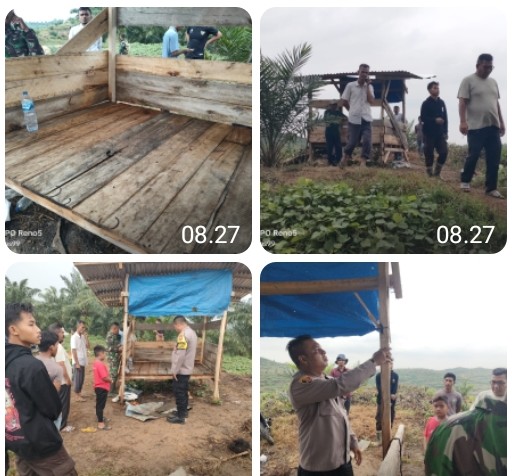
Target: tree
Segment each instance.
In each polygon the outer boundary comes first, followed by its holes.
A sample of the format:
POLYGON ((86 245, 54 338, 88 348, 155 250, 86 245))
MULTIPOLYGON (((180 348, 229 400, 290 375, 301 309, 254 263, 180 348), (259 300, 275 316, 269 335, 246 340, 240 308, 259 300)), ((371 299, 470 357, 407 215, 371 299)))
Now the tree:
POLYGON ((219 40, 208 47, 206 51, 209 55, 208 58, 226 61, 250 63, 252 59, 252 29, 249 27, 226 27, 221 30, 222 36, 219 40))
POLYGON ((307 117, 305 113, 308 105, 307 101, 309 97, 313 97, 322 85, 318 78, 310 77, 303 77, 298 73, 311 57, 312 51, 312 46, 306 43, 293 48, 291 52, 287 50, 274 59, 262 55, 260 71, 260 98, 261 160, 264 166, 276 166, 282 161, 284 148, 290 135, 303 136, 307 126, 307 117))
POLYGON ((5 277, 5 303, 34 303, 36 297, 40 292, 40 290, 36 288, 30 288, 28 285, 28 279, 24 279, 19 282, 14 281, 10 281, 9 278, 5 277))

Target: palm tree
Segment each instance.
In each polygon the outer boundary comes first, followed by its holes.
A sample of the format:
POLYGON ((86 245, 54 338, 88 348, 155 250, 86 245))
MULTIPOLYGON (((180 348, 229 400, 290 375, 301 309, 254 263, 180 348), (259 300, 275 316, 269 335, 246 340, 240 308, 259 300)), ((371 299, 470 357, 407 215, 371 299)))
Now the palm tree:
POLYGON ((9 278, 5 277, 5 303, 33 303, 35 298, 40 292, 40 290, 36 288, 31 288, 27 285, 28 283, 28 279, 24 279, 19 282, 14 281, 10 281, 9 278))
POLYGON ((261 162, 267 166, 276 166, 281 162, 284 156, 283 152, 290 135, 299 136, 303 135, 307 126, 307 118, 305 114, 308 97, 313 97, 322 85, 319 79, 310 77, 303 77, 298 74, 300 70, 310 58, 312 53, 312 46, 306 43, 293 48, 291 52, 287 50, 274 59, 262 55, 260 73, 260 100, 261 162))

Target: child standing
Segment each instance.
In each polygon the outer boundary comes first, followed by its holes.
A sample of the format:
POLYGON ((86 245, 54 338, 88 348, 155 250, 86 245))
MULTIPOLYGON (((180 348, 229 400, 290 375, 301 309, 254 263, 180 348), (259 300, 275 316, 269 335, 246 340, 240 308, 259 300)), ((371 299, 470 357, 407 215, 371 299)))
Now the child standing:
POLYGON ((430 438, 434 431, 439 425, 447 420, 448 412, 448 400, 446 396, 442 395, 439 395, 434 397, 432 401, 434 409, 435 416, 430 417, 427 421, 425 426, 424 433, 424 450, 426 450, 427 445, 430 438))
POLYGON ((109 370, 104 362, 106 358, 106 351, 105 347, 99 345, 94 347, 95 360, 93 365, 94 388, 96 396, 96 414, 98 422, 97 429, 104 430, 110 430, 111 426, 106 426, 103 414, 111 384, 112 381, 110 377, 109 370))

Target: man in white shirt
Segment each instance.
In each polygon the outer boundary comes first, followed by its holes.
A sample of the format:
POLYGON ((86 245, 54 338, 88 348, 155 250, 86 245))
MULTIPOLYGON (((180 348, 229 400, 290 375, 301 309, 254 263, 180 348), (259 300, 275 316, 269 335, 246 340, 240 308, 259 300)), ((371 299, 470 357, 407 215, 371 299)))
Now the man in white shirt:
POLYGON ((366 64, 360 64, 358 71, 358 80, 348 83, 344 90, 341 98, 344 106, 349 112, 348 125, 348 143, 344 150, 344 156, 340 164, 342 167, 347 165, 352 158, 352 154, 355 147, 362 141, 362 156, 368 166, 372 164, 371 156, 372 142, 372 119, 371 106, 377 104, 370 78, 370 67, 366 64))
POLYGON ((55 356, 55 361, 63 368, 63 380, 59 391, 59 395, 62 405, 62 412, 61 431, 70 432, 75 428, 67 424, 67 422, 70 410, 72 375, 72 368, 70 360, 65 349, 62 344, 64 340, 65 332, 62 324, 58 322, 57 323, 51 324, 48 329, 56 334, 58 338, 58 343, 57 352, 55 356))
POLYGON ((72 336, 70 341, 72 354, 73 376, 72 375, 73 383, 73 389, 76 396, 76 402, 82 402, 86 401, 81 394, 85 377, 85 368, 87 365, 87 340, 85 334, 86 327, 84 321, 78 321, 76 332, 72 336))
MULTIPOLYGON (((92 13, 90 7, 80 7, 78 15, 79 20, 79 24, 72 27, 69 32, 69 39, 71 39, 79 33, 93 18, 92 13)), ((102 49, 102 38, 100 37, 86 50, 90 52, 99 51, 103 50, 102 49)))

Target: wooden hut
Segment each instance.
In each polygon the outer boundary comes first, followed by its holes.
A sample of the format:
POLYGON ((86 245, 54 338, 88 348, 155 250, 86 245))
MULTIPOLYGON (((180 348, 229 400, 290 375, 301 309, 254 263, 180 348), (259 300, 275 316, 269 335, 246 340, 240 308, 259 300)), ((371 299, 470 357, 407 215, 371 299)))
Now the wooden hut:
MULTIPOLYGON (((131 278, 172 276, 177 277, 186 277, 195 280, 201 271, 228 271, 232 278, 231 295, 230 302, 238 302, 243 297, 251 293, 251 273, 245 265, 237 263, 75 263, 75 265, 99 300, 107 307, 122 307, 124 311, 123 324, 123 346, 120 373, 120 396, 124 395, 125 383, 130 380, 145 380, 154 381, 169 380, 171 376, 171 355, 176 343, 172 341, 164 342, 154 341, 144 342, 136 339, 135 331, 173 330, 172 322, 166 322, 149 324, 131 314, 131 287, 131 278)), ((227 325, 227 310, 223 310, 221 319, 214 319, 210 316, 204 316, 200 323, 192 324, 199 337, 194 370, 191 378, 200 379, 212 379, 214 384, 213 399, 219 399, 219 384, 220 380, 224 337, 227 325), (208 339, 208 332, 215 329, 220 330, 218 342, 213 342, 208 339)), ((160 288, 149 282, 145 287, 155 295, 169 295, 170 289, 160 288)), ((198 316, 203 308, 200 295, 196 295, 197 304, 190 308, 190 312, 182 314, 198 316)), ((161 307, 154 316, 161 316, 164 311, 161 307)), ((178 296, 172 306, 180 306, 178 296)), ((168 316, 182 313, 177 312, 168 316)))
MULTIPOLYGON (((407 90, 406 79, 423 79, 422 77, 406 71, 372 71, 371 76, 375 94, 375 98, 379 101, 380 118, 372 121, 372 144, 378 150, 379 158, 383 163, 387 163, 392 152, 399 152, 408 162, 408 146, 406 134, 406 96, 407 90), (390 104, 400 104, 404 119, 404 123, 398 123, 395 118, 390 104)), ((357 80, 358 72, 351 73, 341 73, 316 75, 326 86, 330 85, 334 86, 338 94, 338 98, 328 99, 309 99, 309 114, 311 126, 308 132, 309 159, 312 160, 316 150, 325 148, 326 144, 325 137, 325 124, 321 121, 314 123, 314 109, 326 109, 329 104, 336 103, 342 108, 341 96, 346 86, 350 82, 357 80)), ((348 140, 348 132, 347 117, 340 124, 342 144, 346 144, 348 140)))
MULTIPOLYGON (((390 348, 391 337, 389 307, 390 292, 392 288, 396 298, 402 298, 402 291, 399 267, 399 263, 272 263, 262 270, 260 287, 261 301, 261 314, 260 331, 262 337, 293 337, 303 334, 310 334, 313 338, 364 335, 374 331, 379 333, 380 348, 390 348)), ((391 441, 390 379, 381 379, 383 399, 382 434, 383 457, 385 456, 391 441)), ((381 366, 382 375, 390 374, 391 368, 388 362, 381 366)), ((391 471, 385 474, 399 474, 391 471)))
POLYGON ((130 252, 139 253, 237 253, 245 251, 251 242, 251 161, 252 65, 243 63, 125 56, 116 54, 117 29, 121 26, 243 25, 251 26, 250 15, 242 8, 151 8, 109 7, 96 16, 85 28, 54 55, 33 57, 7 58, 5 62, 5 184, 60 216, 130 252), (34 99, 39 123, 39 132, 29 134, 24 127, 20 99, 24 90, 34 99), (106 32, 109 39, 109 51, 85 52, 91 43, 106 32), (199 241, 187 235, 190 230, 201 233, 199 241))

